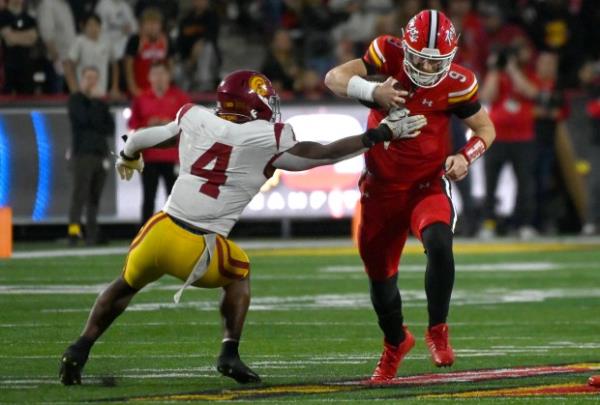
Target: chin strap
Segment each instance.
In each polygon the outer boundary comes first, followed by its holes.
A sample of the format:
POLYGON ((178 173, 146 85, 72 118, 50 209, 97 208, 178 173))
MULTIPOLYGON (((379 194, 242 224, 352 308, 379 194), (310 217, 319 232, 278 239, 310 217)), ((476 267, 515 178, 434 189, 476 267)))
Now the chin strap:
POLYGON ((483 139, 478 136, 472 136, 469 140, 464 147, 460 149, 458 153, 462 154, 470 165, 483 155, 486 151, 487 147, 483 139))

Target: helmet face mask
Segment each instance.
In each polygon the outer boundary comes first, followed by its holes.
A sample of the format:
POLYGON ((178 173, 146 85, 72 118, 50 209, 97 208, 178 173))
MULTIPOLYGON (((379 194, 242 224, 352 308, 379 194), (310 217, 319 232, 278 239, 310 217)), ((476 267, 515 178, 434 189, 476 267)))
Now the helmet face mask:
POLYGON ((404 58, 403 67, 405 72, 413 83, 418 86, 428 88, 434 87, 446 77, 450 69, 452 61, 456 52, 456 48, 448 55, 437 56, 433 54, 439 50, 435 49, 424 48, 421 53, 413 49, 405 42, 403 43, 404 51, 404 58))
POLYGON ((403 32, 402 41, 404 53, 403 69, 411 81, 417 86, 428 88, 434 87, 442 81, 448 73, 457 50, 458 37, 452 23, 443 13, 436 10, 425 10, 412 17, 403 32))

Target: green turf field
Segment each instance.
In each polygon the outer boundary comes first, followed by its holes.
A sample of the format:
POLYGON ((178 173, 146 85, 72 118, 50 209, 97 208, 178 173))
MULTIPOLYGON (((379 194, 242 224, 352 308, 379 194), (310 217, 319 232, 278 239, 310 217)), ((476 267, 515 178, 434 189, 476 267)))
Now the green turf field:
POLYGON ((217 400, 250 403, 366 403, 374 400, 383 403, 445 403, 450 401, 492 403, 599 403, 600 391, 590 392, 585 383, 590 374, 600 374, 600 246, 552 245, 532 247, 521 245, 456 249, 457 274, 449 323, 457 360, 453 368, 440 370, 431 365, 423 340, 426 318, 423 284, 424 257, 415 245, 402 260, 400 279, 406 323, 417 338, 417 344, 400 369, 399 376, 517 367, 580 364, 565 368, 537 368, 520 378, 501 378, 498 371, 467 373, 472 378, 492 375, 487 381, 450 381, 449 376, 437 376, 438 382, 432 384, 429 377, 416 377, 396 386, 376 389, 356 383, 371 374, 380 353, 382 340, 368 297, 367 282, 354 249, 289 249, 248 251, 252 261, 253 299, 241 347, 242 358, 262 376, 264 384, 242 387, 218 374, 213 366, 220 346, 218 291, 191 289, 184 293, 181 304, 175 306, 171 299, 181 282, 165 278, 138 295, 129 309, 96 345, 87 364, 82 386, 62 387, 56 378, 61 351, 78 335, 98 292, 120 272, 123 255, 0 260, 0 401, 4 403, 32 402, 54 403, 137 399, 138 403, 217 400), (537 396, 505 397, 521 387, 549 386, 560 385, 554 397, 542 389, 537 396), (575 395, 563 391, 585 391, 575 395), (543 369, 551 374, 538 375, 543 369))

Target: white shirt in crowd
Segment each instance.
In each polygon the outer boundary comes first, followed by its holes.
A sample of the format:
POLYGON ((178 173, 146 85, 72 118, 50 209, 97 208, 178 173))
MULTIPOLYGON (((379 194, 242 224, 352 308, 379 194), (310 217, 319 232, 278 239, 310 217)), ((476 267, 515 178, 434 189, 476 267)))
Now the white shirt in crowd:
POLYGON ((124 53, 126 44, 129 36, 138 31, 138 24, 133 12, 131 5, 124 0, 100 0, 96 7, 96 11, 102 20, 102 38, 107 42, 112 44, 114 56, 118 59, 122 58, 124 53))
POLYGON ((75 23, 74 18, 67 0, 42 0, 37 10, 37 18, 40 35, 44 43, 53 42, 55 45, 59 55, 59 59, 55 65, 59 68, 59 73, 62 73, 62 62, 68 58, 69 51, 76 37, 75 23))
POLYGON ((94 41, 84 35, 78 35, 75 40, 69 51, 68 59, 70 59, 76 67, 75 67, 78 83, 81 76, 82 69, 86 67, 93 66, 97 68, 99 72, 98 92, 101 96, 106 94, 108 86, 109 70, 109 63, 116 60, 114 54, 112 46, 106 41, 101 38, 96 41, 94 41))

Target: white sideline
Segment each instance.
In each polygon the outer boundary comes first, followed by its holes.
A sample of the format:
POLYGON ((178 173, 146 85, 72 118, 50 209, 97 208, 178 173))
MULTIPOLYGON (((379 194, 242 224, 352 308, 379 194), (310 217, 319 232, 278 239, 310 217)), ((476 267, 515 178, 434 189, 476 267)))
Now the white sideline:
MULTIPOLYGON (((353 244, 350 238, 336 238, 316 239, 267 239, 257 240, 253 239, 245 240, 234 240, 244 249, 252 250, 259 249, 272 250, 276 249, 297 248, 321 248, 352 247, 353 244)), ((102 247, 59 249, 50 249, 27 251, 17 251, 13 253, 11 259, 30 259, 62 257, 102 256, 124 254, 128 251, 128 246, 117 246, 113 247, 102 247)), ((538 238, 531 240, 532 243, 549 244, 554 244, 559 243, 567 245, 571 244, 586 245, 595 245, 600 244, 600 237, 562 237, 560 238, 538 238)), ((499 238, 491 241, 486 241, 485 244, 527 243, 515 238, 499 238)), ((476 239, 454 238, 454 244, 475 245, 481 244, 480 240, 476 239)), ((416 246, 420 244, 415 238, 409 238, 406 246, 416 246)))

